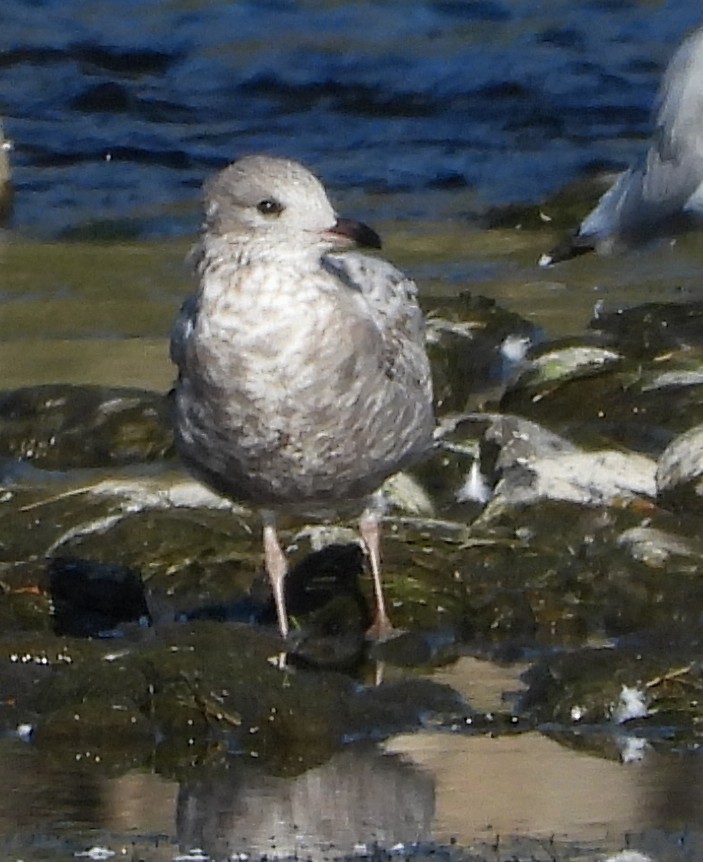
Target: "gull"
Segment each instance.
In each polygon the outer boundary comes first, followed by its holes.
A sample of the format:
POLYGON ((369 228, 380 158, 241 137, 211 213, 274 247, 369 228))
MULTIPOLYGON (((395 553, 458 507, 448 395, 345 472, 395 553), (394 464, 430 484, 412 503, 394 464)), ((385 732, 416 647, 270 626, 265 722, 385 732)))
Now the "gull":
POLYGON ((288 565, 277 536, 276 518, 283 511, 325 518, 351 509, 361 513, 359 529, 374 581, 375 615, 368 637, 385 639, 393 630, 385 606, 381 580, 380 529, 382 502, 378 489, 388 476, 425 458, 432 449, 435 424, 430 367, 424 344, 424 320, 417 301, 417 286, 389 263, 351 250, 356 247, 381 248, 379 236, 367 225, 337 216, 320 181, 301 164, 287 159, 257 155, 241 158, 210 179, 204 187, 204 223, 192 256, 198 282, 196 292, 184 301, 171 333, 171 358, 179 370, 172 401, 175 444, 185 467, 204 484, 224 497, 253 504, 262 514, 264 561, 274 597, 280 634, 285 638, 290 631, 283 586, 288 565))
POLYGON ((703 27, 689 35, 675 53, 665 73, 657 99, 655 131, 648 149, 642 158, 619 177, 573 234, 549 253, 541 256, 540 266, 547 266, 592 250, 606 255, 661 237, 669 236, 695 224, 703 215, 703 27))

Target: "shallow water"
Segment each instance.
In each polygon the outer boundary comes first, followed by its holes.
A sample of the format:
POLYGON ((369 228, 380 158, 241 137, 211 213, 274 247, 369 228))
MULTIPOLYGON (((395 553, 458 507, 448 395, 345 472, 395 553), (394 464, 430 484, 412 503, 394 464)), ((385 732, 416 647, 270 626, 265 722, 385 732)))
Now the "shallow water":
MULTIPOLYGON (((339 211, 368 220, 384 235, 386 256, 415 276, 428 300, 465 290, 486 294, 556 335, 583 331, 595 305, 700 297, 703 246, 696 236, 612 261, 588 257, 546 272, 535 264, 557 235, 547 224, 514 222, 484 230, 483 219, 496 204, 544 205, 551 193, 596 169, 622 169, 642 148, 658 78, 676 45, 702 14, 689 2, 497 0, 470 2, 212 2, 145 0, 127 3, 5 0, 0 38, 0 111, 13 144, 14 214, 0 237, 0 364, 4 388, 51 382, 100 383, 166 390, 173 374, 166 355, 169 325, 190 282, 183 261, 198 224, 198 188, 203 178, 238 155, 256 150, 289 155, 312 165, 329 187, 339 211)), ((234 762, 231 777, 206 785, 154 771, 113 776, 86 750, 72 769, 52 764, 19 740, 2 740, 0 830, 8 858, 67 858, 98 843, 156 860, 200 844, 214 854, 230 852, 321 854, 352 851, 356 842, 492 842, 496 835, 565 836, 603 850, 623 847, 626 833, 654 829, 700 831, 700 756, 647 750, 643 760, 622 764, 623 748, 608 761, 534 733, 494 738, 427 731, 348 751, 297 779, 268 776, 251 763, 234 762)), ((440 675, 482 709, 499 708, 494 694, 519 684, 516 678, 493 683, 494 666, 471 663, 440 675)))
MULTIPOLYGON (((503 735, 467 735, 464 728, 439 732, 429 729, 390 738, 382 744, 352 743, 320 765, 295 775, 272 775, 249 756, 224 757, 216 770, 194 762, 171 769, 156 762, 153 770, 135 769, 114 773, 89 746, 75 754, 74 763, 53 762, 22 741, 0 741, 0 845, 7 857, 30 860, 75 858, 97 848, 143 860, 170 860, 197 847, 211 858, 298 858, 319 860, 369 855, 376 844, 402 857, 438 854, 435 848, 472 848, 479 859, 592 859, 627 847, 653 853, 656 859, 693 859, 700 850, 703 825, 700 804, 703 780, 699 755, 653 749, 647 741, 623 735, 611 748, 621 756, 593 757, 578 737, 557 739, 536 731, 503 735), (531 842, 521 848, 519 836, 531 842)), ((514 672, 500 671, 491 665, 468 658, 439 676, 457 687, 468 686, 482 705, 498 704, 498 693, 507 684, 519 685, 514 672)))

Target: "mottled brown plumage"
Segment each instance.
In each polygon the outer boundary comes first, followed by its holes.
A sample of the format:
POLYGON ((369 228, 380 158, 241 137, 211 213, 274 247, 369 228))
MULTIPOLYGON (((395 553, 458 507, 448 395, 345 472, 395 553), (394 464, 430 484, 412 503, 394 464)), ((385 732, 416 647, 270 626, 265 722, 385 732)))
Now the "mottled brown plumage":
MULTIPOLYGON (((193 256, 199 280, 197 293, 185 302, 172 332, 171 356, 180 370, 175 393, 175 427, 177 448, 192 474, 223 495, 250 502, 263 511, 265 563, 272 583, 282 635, 289 631, 282 588, 287 564, 275 534, 275 513, 280 509, 323 514, 356 504, 361 510, 386 477, 425 456, 431 447, 434 424, 430 373, 415 285, 385 261, 355 253, 331 253, 358 244, 381 246, 376 234, 365 225, 337 218, 319 181, 298 162, 253 155, 234 163, 212 179, 205 187, 205 223, 193 256)), ((390 629, 380 585, 379 512, 371 505, 362 515, 360 526, 375 578, 377 602, 375 633, 383 636, 390 629)))

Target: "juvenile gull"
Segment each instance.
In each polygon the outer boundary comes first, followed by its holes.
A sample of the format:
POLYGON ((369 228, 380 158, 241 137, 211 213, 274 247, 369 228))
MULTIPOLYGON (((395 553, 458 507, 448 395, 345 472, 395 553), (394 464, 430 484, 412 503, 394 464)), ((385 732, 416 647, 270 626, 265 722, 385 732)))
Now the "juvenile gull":
POLYGON ((690 35, 678 49, 666 70, 658 96, 654 136, 644 157, 619 177, 571 237, 540 259, 540 265, 547 266, 592 250, 606 254, 672 234, 701 220, 703 216, 703 60, 703 27, 690 35))
POLYGON ((249 501, 262 511, 264 558, 275 601, 280 632, 285 637, 290 630, 283 592, 287 563, 276 534, 276 513, 284 509, 325 516, 351 505, 363 513, 358 524, 374 578, 376 614, 368 636, 385 637, 392 629, 384 604, 380 572, 380 510, 373 494, 387 476, 425 457, 432 445, 434 424, 430 370, 424 344, 424 323, 416 298, 417 286, 387 262, 353 252, 332 253, 357 246, 380 248, 379 236, 364 224, 337 217, 319 180, 300 164, 285 159, 249 155, 231 165, 205 184, 205 217, 200 239, 193 252, 198 280, 198 291, 184 302, 172 332, 171 357, 179 372, 173 400, 176 446, 187 468, 202 482, 224 496, 249 501))

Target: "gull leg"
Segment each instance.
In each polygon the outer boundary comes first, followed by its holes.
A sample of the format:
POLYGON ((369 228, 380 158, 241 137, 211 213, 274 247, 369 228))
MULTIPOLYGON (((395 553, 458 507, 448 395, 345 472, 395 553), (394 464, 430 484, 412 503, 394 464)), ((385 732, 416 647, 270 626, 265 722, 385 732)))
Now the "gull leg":
POLYGON ((276 529, 275 516, 268 511, 263 514, 263 539, 265 567, 271 584, 276 610, 280 634, 285 640, 289 631, 288 617, 285 602, 284 583, 288 568, 287 560, 278 540, 276 529))
POLYGON ((369 639, 382 640, 392 635, 394 630, 387 613, 381 579, 381 565, 380 542, 381 531, 379 514, 370 509, 366 509, 360 518, 359 525, 360 535, 368 556, 374 583, 375 607, 374 621, 366 634, 369 639))

